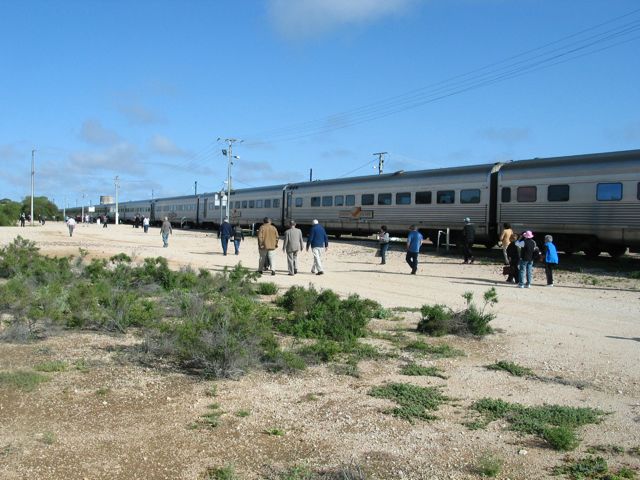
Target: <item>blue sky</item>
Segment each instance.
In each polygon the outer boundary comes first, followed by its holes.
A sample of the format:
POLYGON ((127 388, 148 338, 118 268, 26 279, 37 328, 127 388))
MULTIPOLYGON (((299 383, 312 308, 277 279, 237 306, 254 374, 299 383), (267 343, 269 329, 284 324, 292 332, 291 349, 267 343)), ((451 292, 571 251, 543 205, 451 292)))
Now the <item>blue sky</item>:
POLYGON ((0 0, 0 197, 18 199, 29 193, 31 150, 36 149, 36 192, 72 206, 84 195, 96 204, 99 195, 114 194, 113 177, 120 175, 122 200, 189 194, 198 180, 198 192, 220 190, 226 177, 226 162, 216 138, 237 137, 245 141, 235 146, 234 188, 307 180, 312 167, 316 179, 375 173, 373 152, 389 151, 384 171, 430 168, 539 157, 640 148, 640 13, 638 0, 276 0, 214 1, 0 0))

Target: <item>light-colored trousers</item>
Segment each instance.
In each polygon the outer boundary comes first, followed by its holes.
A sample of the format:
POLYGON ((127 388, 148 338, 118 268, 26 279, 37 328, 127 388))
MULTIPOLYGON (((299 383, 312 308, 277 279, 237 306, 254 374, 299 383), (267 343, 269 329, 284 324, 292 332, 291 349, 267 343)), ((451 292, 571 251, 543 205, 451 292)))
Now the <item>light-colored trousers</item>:
POLYGON ((311 271, 313 273, 322 272, 324 271, 322 263, 322 258, 324 254, 325 248, 323 247, 312 247, 312 251, 314 260, 313 265, 311 271))
POLYGON ((503 246, 502 248, 505 264, 505 265, 509 265, 510 264, 510 260, 507 253, 507 246, 503 246))
POLYGON ((259 265, 258 270, 261 271, 265 270, 265 265, 268 259, 271 271, 275 271, 275 266, 274 262, 275 258, 275 250, 259 249, 259 265))
POLYGON ((287 257, 287 262, 288 272, 291 274, 297 273, 296 272, 298 268, 297 261, 297 257, 298 251, 290 251, 292 252, 287 251, 286 253, 287 257))

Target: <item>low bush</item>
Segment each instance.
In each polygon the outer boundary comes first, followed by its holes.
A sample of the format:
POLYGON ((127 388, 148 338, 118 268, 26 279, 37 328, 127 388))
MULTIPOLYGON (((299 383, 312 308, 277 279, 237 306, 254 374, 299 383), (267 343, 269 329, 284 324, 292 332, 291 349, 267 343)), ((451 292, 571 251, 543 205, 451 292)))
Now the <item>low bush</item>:
POLYGON ((485 477, 496 477, 500 472, 502 468, 503 463, 502 459, 498 458, 495 454, 485 453, 479 458, 477 466, 477 470, 479 474, 485 477))
POLYGON ((434 336, 441 336, 449 334, 453 328, 451 323, 454 317, 454 313, 445 305, 438 304, 436 305, 425 305, 421 307, 421 315, 422 317, 417 326, 417 331, 423 333, 434 336))
POLYGON ((421 366, 415 363, 411 363, 406 365, 402 367, 400 373, 407 376, 430 376, 445 379, 447 378, 439 368, 434 366, 428 367, 421 366))
POLYGON ((554 475, 564 475, 574 480, 614 480, 633 479, 637 478, 636 474, 637 472, 627 467, 622 467, 618 469, 611 469, 605 459, 599 456, 589 456, 577 459, 568 457, 564 459, 565 464, 560 466, 555 467, 552 471, 554 475))
POLYGON ((429 412, 437 410, 441 404, 451 401, 451 399, 443 395, 440 388, 436 387, 421 387, 404 383, 392 383, 387 385, 372 388, 368 394, 374 397, 383 398, 395 401, 399 406, 385 412, 412 422, 416 419, 427 420, 432 420, 438 418, 429 412))
POLYGON ((498 370, 505 371, 509 373, 514 376, 523 377, 523 376, 532 377, 536 376, 534 372, 530 369, 516 364, 516 363, 505 361, 499 361, 495 363, 484 367, 491 370, 498 370))
POLYGON ((275 283, 269 282, 261 282, 256 284, 256 292, 260 295, 273 295, 277 293, 278 289, 277 285, 275 283))
POLYGON ((19 389, 25 391, 32 391, 40 384, 49 380, 49 377, 36 372, 18 370, 11 372, 0 372, 0 387, 9 387, 19 389))
POLYGON ((575 449, 579 444, 579 440, 574 432, 571 428, 564 426, 560 426, 558 427, 551 427, 545 428, 542 432, 542 436, 547 443, 554 449, 560 451, 570 451, 575 449))
POLYGON ((411 351, 429 356, 433 358, 450 358, 460 356, 465 356, 464 352, 445 343, 437 344, 430 344, 420 340, 411 342, 404 347, 405 350, 411 351))
POLYGON ((45 362, 35 365, 34 370, 42 372, 61 372, 66 370, 68 366, 66 362, 58 360, 50 361, 45 362))

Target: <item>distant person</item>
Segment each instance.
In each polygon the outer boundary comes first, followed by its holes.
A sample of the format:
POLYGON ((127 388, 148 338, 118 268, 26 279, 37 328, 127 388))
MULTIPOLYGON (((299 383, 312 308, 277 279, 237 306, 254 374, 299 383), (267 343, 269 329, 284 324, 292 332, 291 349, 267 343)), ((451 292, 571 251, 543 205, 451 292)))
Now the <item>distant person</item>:
POLYGON ((418 263, 418 259, 421 246, 424 242, 424 237, 418 230, 417 225, 411 225, 409 234, 408 234, 406 247, 407 251, 406 256, 406 261, 411 268, 411 274, 415 275, 417 273, 418 263))
POLYGON ((508 277, 506 281, 508 283, 517 283, 519 277, 519 273, 520 251, 515 242, 516 242, 518 238, 517 235, 512 233, 509 239, 509 244, 506 250, 507 257, 509 262, 508 266, 509 272, 508 277))
POLYGON ((475 226, 471 222, 470 218, 468 217, 464 219, 464 226, 462 232, 462 243, 464 254, 464 264, 473 263, 475 259, 472 252, 472 248, 475 241, 475 226))
POLYGON ((513 230, 511 229, 511 225, 508 223, 504 223, 503 227, 503 231, 500 238, 499 245, 502 249, 505 263, 505 265, 510 265, 510 259, 507 252, 507 249, 511 242, 511 238, 513 234, 513 230))
POLYGON ((163 242, 163 248, 167 248, 169 244, 168 243, 169 235, 172 234, 172 228, 171 224, 168 220, 168 217, 164 217, 164 220, 161 227, 161 234, 163 242))
POLYGON ((379 248, 381 260, 381 265, 386 264, 386 254, 388 250, 389 246, 390 238, 386 225, 382 225, 378 234, 378 238, 379 248))
POLYGON ((319 224, 318 220, 314 219, 312 222, 312 226, 307 239, 306 249, 307 251, 311 248, 314 260, 311 272, 313 274, 320 275, 324 275, 324 269, 322 263, 322 259, 326 250, 328 249, 328 236, 323 226, 319 224))
POLYGON ((277 229, 272 224, 270 218, 265 217, 261 226, 258 231, 259 265, 259 273, 261 273, 267 269, 267 260, 268 262, 268 267, 271 271, 271 276, 276 274, 274 266, 275 252, 278 246, 279 235, 277 229))
POLYGON ((102 218, 103 228, 107 228, 108 221, 108 217, 107 215, 103 215, 102 218))
POLYGON ((145 216, 142 221, 144 232, 144 233, 148 233, 150 222, 149 223, 149 218, 145 216))
POLYGON ((283 250, 286 254, 287 258, 288 275, 294 275, 298 273, 297 258, 298 252, 302 251, 304 247, 302 231, 296 227, 296 222, 293 220, 290 221, 290 228, 284 233, 283 250))
POLYGON ((519 274, 519 288, 530 288, 533 277, 533 264, 535 256, 540 252, 533 238, 533 233, 527 229, 522 235, 521 239, 516 242, 516 244, 520 249, 519 274))
POLYGON ((559 260, 556 247, 553 243, 553 237, 550 235, 545 235, 545 242, 543 248, 543 253, 545 265, 545 271, 547 283, 548 287, 554 287, 553 274, 553 269, 558 266, 559 260))
POLYGON ((140 221, 140 217, 137 213, 134 219, 133 226, 135 228, 139 228, 140 221))
POLYGON ((218 233, 218 237, 221 241, 223 253, 224 257, 227 255, 228 243, 233 234, 233 227, 231 226, 227 217, 225 217, 222 223, 219 228, 218 233))
POLYGON ((68 227, 70 237, 74 236, 73 235, 73 232, 76 226, 76 220, 72 217, 70 217, 67 221, 66 223, 68 227))
POLYGON ((239 223, 236 223, 233 230, 233 244, 234 242, 235 255, 239 255, 240 244, 244 239, 244 234, 242 229, 239 223))
POLYGON ((26 217, 25 213, 23 211, 20 216, 20 223, 21 227, 25 227, 26 217))

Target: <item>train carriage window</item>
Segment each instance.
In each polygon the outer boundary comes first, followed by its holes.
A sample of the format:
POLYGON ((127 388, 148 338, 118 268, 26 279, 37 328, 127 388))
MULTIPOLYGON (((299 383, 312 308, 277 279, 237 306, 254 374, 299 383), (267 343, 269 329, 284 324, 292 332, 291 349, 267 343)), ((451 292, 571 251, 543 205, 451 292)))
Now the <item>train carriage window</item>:
POLYGON ((279 208, 280 206, 280 199, 273 199, 272 204, 273 208, 279 208))
POLYGON ((255 203, 256 208, 263 208, 263 200, 256 200, 256 205, 255 203))
POLYGON ((549 185, 548 190, 547 200, 550 202, 564 202, 569 201, 570 193, 570 189, 569 185, 549 185))
POLYGON ((235 207, 236 209, 241 208, 241 201, 235 201, 235 207))
POLYGON ((444 191, 437 191, 437 203, 440 204, 451 204, 455 203, 455 191, 453 190, 448 190, 444 191))
POLYGON ((342 195, 336 195, 334 198, 334 205, 337 206, 343 206, 344 204, 344 196, 342 195))
POLYGON ((537 198, 537 187, 533 186, 523 186, 517 188, 517 202, 536 202, 537 198))
POLYGON ((248 203, 248 208, 255 208, 255 200, 249 200, 248 203))
POLYGON ((411 203, 411 193, 409 192, 403 192, 401 193, 396 193, 396 205, 410 205, 411 203))
POLYGON ((298 207, 302 207, 303 205, 303 198, 301 197, 297 197, 295 200, 295 206, 298 207))
POLYGON ((361 197, 361 204, 364 205, 374 205, 374 194, 362 194, 361 197))
POLYGON ((640 200, 640 181, 637 185, 637 199, 640 200))
POLYGON ((509 203, 511 200, 511 188, 509 187, 502 187, 501 194, 501 201, 504 203, 509 203))
POLYGON ((392 203, 392 194, 390 193, 384 193, 382 194, 378 194, 378 205, 391 205, 392 203))
POLYGON ((319 207, 321 204, 321 197, 311 197, 311 207, 319 207))
POLYGON ((481 197, 481 193, 480 189, 464 189, 466 190, 461 190, 460 195, 460 203, 465 204, 476 203, 480 203, 481 197))
POLYGON ((242 202, 242 207, 243 209, 248 207, 248 202, 249 201, 245 200, 243 201, 242 202))
POLYGON ((432 192, 430 191, 419 191, 421 192, 416 192, 415 197, 415 203, 418 204, 431 204, 432 202, 432 192))
POLYGON ((345 206, 354 206, 355 204, 355 195, 346 195, 345 198, 345 206))
POLYGON ((623 190, 622 183, 599 183, 597 186, 597 201, 618 201, 622 199, 623 194, 623 190))
POLYGON ((333 206, 333 197, 331 196, 323 196, 322 199, 322 206, 325 207, 329 207, 333 206))
POLYGON ((265 199, 264 202, 264 208, 271 208, 271 199, 265 199))

